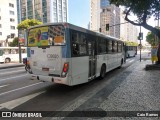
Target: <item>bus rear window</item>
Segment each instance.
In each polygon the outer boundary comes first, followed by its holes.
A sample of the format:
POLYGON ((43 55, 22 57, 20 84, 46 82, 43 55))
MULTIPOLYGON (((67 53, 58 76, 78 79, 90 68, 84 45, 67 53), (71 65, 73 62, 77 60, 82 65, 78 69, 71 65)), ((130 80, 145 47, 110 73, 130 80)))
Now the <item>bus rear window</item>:
POLYGON ((57 26, 47 26, 35 28, 29 30, 28 40, 28 44, 29 48, 31 46, 48 46, 61 45, 65 45, 65 30, 64 26, 60 25, 55 25, 57 26))

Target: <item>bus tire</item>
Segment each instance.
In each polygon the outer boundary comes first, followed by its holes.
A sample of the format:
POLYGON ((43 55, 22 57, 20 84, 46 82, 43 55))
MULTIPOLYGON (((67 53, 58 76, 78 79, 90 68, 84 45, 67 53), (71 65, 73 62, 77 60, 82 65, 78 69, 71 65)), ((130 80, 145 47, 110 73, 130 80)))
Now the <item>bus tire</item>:
POLYGON ((101 68, 100 75, 100 79, 103 79, 105 77, 106 71, 106 65, 104 63, 101 68))
POLYGON ((10 58, 6 58, 5 61, 5 63, 9 63, 11 61, 10 58))

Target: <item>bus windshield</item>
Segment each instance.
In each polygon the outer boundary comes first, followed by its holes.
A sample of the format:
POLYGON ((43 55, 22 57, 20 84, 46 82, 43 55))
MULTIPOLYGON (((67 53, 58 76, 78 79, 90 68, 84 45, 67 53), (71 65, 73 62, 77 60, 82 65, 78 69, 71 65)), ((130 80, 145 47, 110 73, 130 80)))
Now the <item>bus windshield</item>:
POLYGON ((54 25, 50 26, 46 26, 33 28, 29 30, 28 39, 28 45, 29 47, 42 46, 48 46, 61 45, 65 45, 65 30, 64 26, 60 25, 54 25))
POLYGON ((0 50, 0 56, 4 55, 3 54, 3 50, 0 50))

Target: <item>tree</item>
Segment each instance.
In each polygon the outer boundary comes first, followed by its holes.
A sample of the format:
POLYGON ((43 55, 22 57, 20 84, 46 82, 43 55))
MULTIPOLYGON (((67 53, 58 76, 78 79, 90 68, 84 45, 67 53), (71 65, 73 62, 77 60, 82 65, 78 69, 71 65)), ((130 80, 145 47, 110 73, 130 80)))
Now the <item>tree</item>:
POLYGON ((23 21, 19 24, 18 24, 17 28, 18 30, 23 29, 28 29, 29 27, 42 24, 43 23, 35 19, 27 19, 23 21))
POLYGON ((155 35, 151 32, 148 32, 147 36, 146 37, 146 41, 150 44, 152 45, 150 46, 155 46, 156 45, 157 46, 158 45, 158 41, 155 39, 155 35))
POLYGON ((18 37, 15 37, 12 42, 9 43, 10 48, 11 47, 14 47, 18 46, 18 37))
MULTIPOLYGON (((125 20, 129 22, 134 25, 138 26, 142 26, 147 29, 151 31, 153 34, 157 35, 157 36, 159 39, 160 40, 160 30, 158 28, 154 27, 150 26, 152 25, 147 24, 147 20, 152 16, 156 17, 155 18, 159 17, 160 7, 160 0, 110 0, 111 4, 115 4, 117 6, 122 5, 120 6, 124 6, 126 8, 124 12, 125 16, 125 20), (130 14, 131 15, 132 12, 136 17, 137 15, 137 19, 138 20, 134 21, 130 19, 129 18, 130 14)), ((160 41, 159 42, 159 46, 157 54, 158 59, 158 63, 160 63, 160 41)))
POLYGON ((125 41, 125 44, 128 46, 138 46, 138 43, 130 41, 125 41))

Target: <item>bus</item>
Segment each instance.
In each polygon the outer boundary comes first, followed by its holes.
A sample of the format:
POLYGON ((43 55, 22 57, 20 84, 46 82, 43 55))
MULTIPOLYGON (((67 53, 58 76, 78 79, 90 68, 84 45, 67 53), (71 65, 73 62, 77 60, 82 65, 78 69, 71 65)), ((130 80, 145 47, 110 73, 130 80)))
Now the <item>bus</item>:
POLYGON ((40 80, 45 81, 49 81, 54 83, 63 84, 71 86, 88 82, 98 77, 103 78, 105 77, 105 73, 119 67, 120 68, 124 62, 124 42, 118 39, 95 32, 73 25, 69 23, 48 23, 41 25, 35 26, 28 29, 27 42, 27 62, 30 66, 29 74, 32 79, 40 80))
POLYGON ((137 54, 137 46, 127 46, 129 45, 125 46, 126 51, 124 52, 126 52, 126 56, 127 58, 131 57, 135 57, 137 54))
MULTIPOLYGON (((0 47, 0 63, 5 63, 14 62, 18 62, 19 60, 19 47, 0 47)), ((26 57, 27 57, 27 54, 26 49, 27 51, 26 47, 21 47, 22 59, 26 57)))

